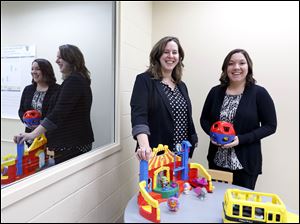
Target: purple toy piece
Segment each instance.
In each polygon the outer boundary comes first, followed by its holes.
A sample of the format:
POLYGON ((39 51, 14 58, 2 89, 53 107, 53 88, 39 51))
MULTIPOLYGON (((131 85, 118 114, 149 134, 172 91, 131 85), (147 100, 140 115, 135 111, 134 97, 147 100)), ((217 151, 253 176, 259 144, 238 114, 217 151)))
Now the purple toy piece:
POLYGON ((177 186, 178 185, 174 182, 172 182, 171 185, 172 188, 176 188, 177 186))
POLYGON ((206 179, 204 178, 195 178, 191 181, 196 185, 202 187, 204 187, 208 185, 208 183, 206 179))
POLYGON ((202 179, 198 178, 199 184, 204 186, 208 185, 208 183, 206 179, 204 178, 200 178, 202 179), (200 180, 199 181, 199 179, 200 179, 200 180))

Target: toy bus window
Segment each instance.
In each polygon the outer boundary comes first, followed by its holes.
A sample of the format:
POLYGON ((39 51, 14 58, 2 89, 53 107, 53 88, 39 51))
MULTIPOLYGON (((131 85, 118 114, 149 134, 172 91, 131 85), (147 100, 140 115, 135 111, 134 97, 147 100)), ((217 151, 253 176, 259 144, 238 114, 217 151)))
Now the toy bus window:
POLYGON ((276 214, 276 222, 280 222, 280 214, 276 214))
POLYGON ((251 217, 252 209, 252 207, 248 206, 243 206, 243 211, 242 215, 245 217, 251 217))
POLYGON ((240 206, 236 204, 234 204, 233 207, 233 215, 237 215, 238 217, 239 213, 239 210, 240 206))
POLYGON ((255 208, 255 218, 258 219, 262 219, 263 221, 264 217, 264 209, 262 208, 255 208))
POLYGON ((274 214, 270 213, 268 215, 268 220, 271 221, 273 220, 273 215, 274 214))

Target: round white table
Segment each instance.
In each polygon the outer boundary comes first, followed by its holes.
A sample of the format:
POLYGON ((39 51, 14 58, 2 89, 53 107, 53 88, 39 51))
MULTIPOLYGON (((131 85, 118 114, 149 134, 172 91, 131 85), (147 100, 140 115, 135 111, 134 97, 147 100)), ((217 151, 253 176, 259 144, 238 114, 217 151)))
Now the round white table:
MULTIPOLYGON (((212 193, 207 193, 205 200, 200 200, 197 196, 193 189, 187 194, 181 194, 179 198, 179 210, 176 212, 169 211, 167 204, 167 202, 160 203, 160 214, 161 222, 178 223, 222 223, 222 204, 224 196, 226 190, 230 188, 235 188, 243 190, 249 190, 249 189, 229 184, 218 182, 213 182, 214 189, 212 193)), ((146 219, 139 214, 138 206, 137 201, 137 194, 131 198, 126 207, 124 214, 124 222, 127 223, 153 223, 146 219)))

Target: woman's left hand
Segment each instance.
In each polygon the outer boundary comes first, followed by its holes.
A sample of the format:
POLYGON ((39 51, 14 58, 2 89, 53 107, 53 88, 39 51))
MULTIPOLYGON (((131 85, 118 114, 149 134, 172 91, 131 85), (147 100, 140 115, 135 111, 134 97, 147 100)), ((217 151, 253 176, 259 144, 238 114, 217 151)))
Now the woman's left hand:
POLYGON ((222 145, 221 149, 222 148, 230 148, 238 145, 239 144, 239 140, 238 136, 235 136, 233 141, 230 143, 222 145))
POLYGON ((20 144, 24 143, 24 141, 31 140, 32 140, 36 137, 32 134, 34 133, 21 133, 18 135, 14 136, 14 138, 13 139, 15 143, 20 144))

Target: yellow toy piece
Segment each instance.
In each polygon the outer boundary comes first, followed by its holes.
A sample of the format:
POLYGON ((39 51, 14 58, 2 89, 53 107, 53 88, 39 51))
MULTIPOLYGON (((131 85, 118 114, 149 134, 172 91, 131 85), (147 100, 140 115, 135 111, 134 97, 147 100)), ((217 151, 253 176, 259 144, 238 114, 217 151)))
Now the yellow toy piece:
POLYGON ((224 223, 231 223, 244 222, 251 223, 255 222, 276 223, 299 223, 299 216, 287 211, 285 206, 281 199, 275 194, 258 192, 249 191, 245 191, 237 189, 228 189, 225 193, 224 197, 223 208, 223 219, 224 223))

